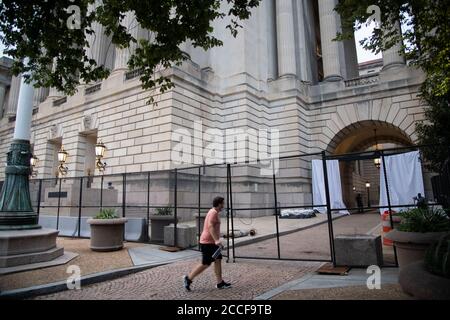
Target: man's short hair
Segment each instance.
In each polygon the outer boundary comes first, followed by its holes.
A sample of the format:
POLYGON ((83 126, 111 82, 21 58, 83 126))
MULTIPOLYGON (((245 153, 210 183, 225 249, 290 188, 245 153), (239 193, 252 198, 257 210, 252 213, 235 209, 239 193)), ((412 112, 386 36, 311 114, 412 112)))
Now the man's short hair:
POLYGON ((224 202, 224 198, 220 196, 218 196, 214 198, 213 201, 213 207, 217 207, 224 202))

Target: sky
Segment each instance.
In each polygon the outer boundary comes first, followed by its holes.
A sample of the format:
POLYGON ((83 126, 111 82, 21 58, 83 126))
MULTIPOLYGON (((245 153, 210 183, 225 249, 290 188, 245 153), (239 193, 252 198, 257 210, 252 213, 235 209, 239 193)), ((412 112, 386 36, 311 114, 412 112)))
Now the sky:
POLYGON ((368 51, 362 48, 362 47, 359 43, 359 41, 370 36, 373 31, 375 24, 373 23, 368 26, 363 25, 363 27, 355 33, 355 39, 358 57, 358 62, 360 63, 368 61, 377 59, 382 58, 382 54, 380 53, 376 55, 370 51, 368 51))
MULTIPOLYGON (((359 43, 359 41, 366 37, 370 35, 373 29, 374 25, 373 24, 367 27, 365 26, 359 30, 355 33, 355 38, 357 50, 358 58, 358 62, 360 63, 376 59, 381 58, 381 53, 377 55, 376 55, 369 51, 363 49, 359 43)), ((0 57, 4 55, 3 54, 4 47, 0 42, 0 57)))

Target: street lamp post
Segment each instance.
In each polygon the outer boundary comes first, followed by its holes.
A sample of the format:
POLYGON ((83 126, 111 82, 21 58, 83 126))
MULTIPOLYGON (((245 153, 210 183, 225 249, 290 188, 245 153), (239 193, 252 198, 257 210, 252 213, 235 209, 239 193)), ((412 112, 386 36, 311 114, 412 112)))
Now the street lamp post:
POLYGON ((26 84, 24 77, 22 77, 19 95, 15 126, 13 140, 11 144, 10 150, 7 154, 7 165, 5 171, 5 180, 0 195, 0 230, 14 230, 37 229, 41 228, 38 224, 38 216, 33 210, 30 196, 29 185, 29 177, 31 173, 31 161, 32 155, 30 142, 33 96, 34 89, 32 84, 26 84))
POLYGON ((369 209, 371 207, 370 202, 370 182, 366 182, 365 187, 366 185, 367 193, 367 199, 369 209))

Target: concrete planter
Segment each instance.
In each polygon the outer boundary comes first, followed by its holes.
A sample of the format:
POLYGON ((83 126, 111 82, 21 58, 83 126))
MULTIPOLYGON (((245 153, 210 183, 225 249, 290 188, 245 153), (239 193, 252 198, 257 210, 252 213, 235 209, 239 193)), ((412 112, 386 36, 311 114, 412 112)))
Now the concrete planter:
POLYGON ((424 260, 426 250, 432 243, 439 240, 447 232, 432 232, 424 233, 412 232, 408 232, 400 231, 395 229, 386 234, 386 238, 393 241, 397 249, 397 254, 399 266, 400 270, 411 263, 424 260))
MULTIPOLYGON (((178 248, 185 249, 195 246, 197 244, 196 233, 196 227, 187 225, 177 224, 177 241, 176 245, 178 248)), ((175 229, 173 223, 168 226, 164 227, 164 245, 169 246, 175 246, 174 240, 175 236, 174 233, 175 229)))
POLYGON ((420 261, 409 264, 402 269, 399 274, 399 283, 405 293, 411 295, 415 298, 423 300, 450 300, 450 279, 435 275, 426 270, 423 262, 420 261))
POLYGON ((163 243, 164 241, 164 227, 169 226, 170 224, 175 222, 175 220, 174 216, 170 215, 150 215, 151 233, 151 241, 154 242, 163 243))
POLYGON ((122 249, 123 247, 124 227, 127 220, 126 218, 117 218, 113 219, 88 219, 87 222, 90 226, 91 230, 91 237, 90 248, 94 251, 114 251, 122 249))
POLYGON ((372 265, 383 265, 382 241, 381 236, 369 235, 337 235, 335 238, 335 248, 336 262, 337 266, 364 267, 372 265))

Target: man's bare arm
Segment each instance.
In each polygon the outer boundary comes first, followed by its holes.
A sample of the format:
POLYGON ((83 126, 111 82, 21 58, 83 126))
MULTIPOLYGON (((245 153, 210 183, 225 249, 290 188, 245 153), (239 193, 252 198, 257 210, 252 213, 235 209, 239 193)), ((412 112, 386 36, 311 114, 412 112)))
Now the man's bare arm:
POLYGON ((209 222, 209 224, 208 229, 211 235, 215 242, 215 243, 220 242, 220 234, 216 234, 216 232, 214 226, 212 222, 209 222))

